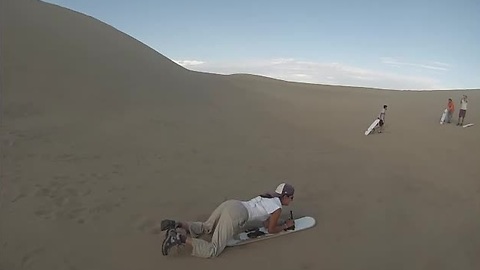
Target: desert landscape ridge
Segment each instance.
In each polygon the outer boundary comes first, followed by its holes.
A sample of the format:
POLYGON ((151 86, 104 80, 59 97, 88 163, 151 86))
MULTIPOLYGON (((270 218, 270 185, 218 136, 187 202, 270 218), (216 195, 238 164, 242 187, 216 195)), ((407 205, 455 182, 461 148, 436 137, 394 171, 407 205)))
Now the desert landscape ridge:
POLYGON ((0 0, 0 269, 70 270, 175 269, 256 269, 271 267, 277 269, 378 269, 384 270, 445 269, 480 270, 480 91, 475 89, 435 91, 406 91, 298 83, 247 74, 222 75, 189 70, 134 38, 90 16, 55 5, 33 0, 0 0), (161 219, 205 220, 218 204, 228 199, 246 200, 272 189, 285 180, 295 186, 295 200, 285 209, 284 218, 291 209, 296 216, 312 216, 318 221, 313 229, 239 247, 227 248, 219 257, 209 260, 189 256, 188 251, 167 257, 160 254, 163 235, 157 228, 161 219), (364 134, 384 104, 388 104, 384 133, 364 134), (465 123, 475 123, 467 128, 456 126, 461 95, 468 95, 469 103, 465 123), (440 125, 439 120, 449 97, 455 101, 456 110, 451 124, 440 125))

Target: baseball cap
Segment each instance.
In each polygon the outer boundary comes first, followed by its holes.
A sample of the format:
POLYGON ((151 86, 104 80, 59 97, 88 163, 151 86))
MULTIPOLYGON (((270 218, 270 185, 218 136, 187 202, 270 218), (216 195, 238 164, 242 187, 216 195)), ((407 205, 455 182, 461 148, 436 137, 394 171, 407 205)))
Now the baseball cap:
POLYGON ((276 194, 281 195, 285 195, 290 196, 294 195, 294 191, 295 191, 293 186, 287 183, 280 183, 282 184, 278 185, 275 191, 276 194))

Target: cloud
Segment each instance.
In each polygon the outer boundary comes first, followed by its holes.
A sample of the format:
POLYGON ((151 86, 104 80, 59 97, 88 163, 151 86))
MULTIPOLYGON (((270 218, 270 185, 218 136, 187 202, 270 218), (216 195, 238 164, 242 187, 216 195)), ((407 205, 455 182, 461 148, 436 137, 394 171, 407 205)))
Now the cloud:
POLYGON ((396 67, 406 66, 415 67, 434 70, 447 71, 450 65, 445 63, 439 62, 434 62, 436 61, 427 64, 415 63, 403 62, 391 57, 382 57, 381 59, 382 63, 390 65, 396 67))
POLYGON ((279 59, 275 59, 271 61, 272 64, 277 65, 288 63, 290 63, 294 61, 294 59, 292 58, 277 58, 279 59))
POLYGON ((191 66, 195 66, 205 64, 205 62, 196 60, 175 60, 173 61, 180 65, 186 67, 191 66))
POLYGON ((209 62, 186 60, 178 61, 193 70, 221 74, 230 74, 243 73, 259 75, 288 81, 321 84, 353 86, 403 90, 430 90, 443 88, 438 79, 426 76, 408 75, 364 68, 335 62, 326 62, 304 61, 291 58, 280 58, 278 59, 261 59, 225 62, 219 62, 209 61, 209 62))
POLYGON ((431 62, 436 65, 441 66, 449 67, 450 65, 446 63, 434 61, 435 62, 431 62))

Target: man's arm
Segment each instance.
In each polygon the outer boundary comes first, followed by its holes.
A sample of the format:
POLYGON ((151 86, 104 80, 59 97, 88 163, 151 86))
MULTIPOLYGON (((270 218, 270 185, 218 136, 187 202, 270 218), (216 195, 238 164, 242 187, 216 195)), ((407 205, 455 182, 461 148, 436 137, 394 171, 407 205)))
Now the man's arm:
POLYGON ((263 222, 263 226, 266 228, 268 228, 269 224, 270 216, 268 219, 263 222))
POLYGON ((265 227, 268 229, 268 233, 273 234, 278 233, 286 229, 287 229, 287 224, 285 223, 281 225, 277 225, 278 223, 279 218, 281 214, 281 208, 279 208, 271 214, 271 215, 268 219, 268 227, 265 227))

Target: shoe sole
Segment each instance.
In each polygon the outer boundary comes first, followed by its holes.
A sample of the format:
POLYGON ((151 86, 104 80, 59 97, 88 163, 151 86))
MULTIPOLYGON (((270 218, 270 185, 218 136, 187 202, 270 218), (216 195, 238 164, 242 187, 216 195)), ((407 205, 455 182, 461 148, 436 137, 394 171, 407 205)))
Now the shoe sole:
POLYGON ((166 252, 166 247, 167 239, 169 239, 169 233, 167 230, 167 232, 164 239, 162 243, 162 254, 163 256, 167 256, 168 254, 167 250, 166 252))
POLYGON ((172 220, 162 220, 161 223, 161 231, 163 231, 171 229, 175 229, 176 225, 176 222, 172 220))
POLYGON ((176 234, 176 233, 175 229, 171 229, 166 232, 166 236, 162 244, 162 253, 165 257, 166 256, 168 255, 168 251, 166 249, 166 245, 168 245, 169 244, 167 240, 168 239, 169 239, 172 232, 176 234))

